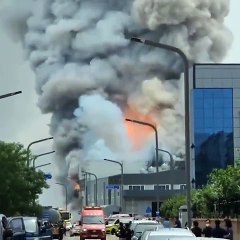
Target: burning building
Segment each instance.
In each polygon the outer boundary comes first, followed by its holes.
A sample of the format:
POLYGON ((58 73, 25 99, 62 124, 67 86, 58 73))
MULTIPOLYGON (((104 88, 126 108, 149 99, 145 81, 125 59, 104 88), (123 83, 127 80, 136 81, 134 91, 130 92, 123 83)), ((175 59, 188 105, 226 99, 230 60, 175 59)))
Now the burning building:
MULTIPOLYGON (((98 160, 107 156, 116 159, 127 161, 135 160, 144 161, 148 158, 149 150, 153 145, 153 134, 150 129, 126 124, 125 117, 154 122, 157 126, 159 133, 159 142, 161 147, 177 154, 184 154, 184 130, 183 91, 181 77, 183 70, 181 60, 173 54, 164 50, 150 48, 130 41, 128 37, 137 36, 182 48, 191 63, 198 62, 220 62, 225 55, 231 41, 231 35, 224 25, 224 18, 228 15, 229 5, 229 0, 171 0, 119 0, 16 0, 9 3, 9 8, 5 10, 5 26, 21 41, 32 68, 36 75, 36 90, 39 96, 38 105, 42 112, 52 114, 50 132, 54 138, 54 142, 56 153, 56 159, 59 169, 59 177, 63 180, 69 177, 73 179, 80 174, 78 170, 83 166, 87 166, 88 160, 98 160)), ((78 179, 73 185, 76 194, 79 187, 78 179)))

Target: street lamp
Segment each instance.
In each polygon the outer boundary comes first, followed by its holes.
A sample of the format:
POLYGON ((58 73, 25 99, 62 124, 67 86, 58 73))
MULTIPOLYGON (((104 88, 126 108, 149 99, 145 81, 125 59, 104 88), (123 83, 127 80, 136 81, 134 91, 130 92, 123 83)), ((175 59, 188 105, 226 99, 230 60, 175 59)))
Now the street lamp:
POLYGON ((34 156, 33 159, 33 167, 35 170, 35 162, 37 158, 47 155, 54 153, 55 153, 55 151, 52 151, 48 152, 34 156))
POLYGON ((122 163, 118 161, 107 159, 102 159, 105 161, 112 162, 110 163, 115 163, 119 165, 120 165, 121 169, 121 188, 120 195, 121 193, 120 198, 120 204, 121 210, 123 213, 123 184, 124 186, 123 179, 124 176, 123 171, 123 163, 122 163))
POLYGON ((65 190, 65 201, 66 211, 67 209, 67 199, 68 201, 67 194, 67 186, 65 184, 56 182, 55 184, 63 186, 65 190))
POLYGON ((190 150, 190 125, 189 127, 190 117, 189 96, 189 63, 187 57, 184 53, 183 51, 178 48, 168 45, 160 43, 155 42, 148 40, 135 37, 132 37, 131 40, 132 42, 136 42, 150 46, 164 49, 175 53, 179 55, 181 58, 183 62, 184 66, 184 86, 185 108, 185 148, 186 160, 185 164, 186 166, 186 175, 187 197, 187 201, 188 221, 188 227, 191 228, 191 171, 190 150))
POLYGON ((29 156, 30 152, 30 147, 34 144, 49 140, 53 139, 53 137, 48 137, 50 138, 46 138, 34 141, 29 144, 27 148, 27 165, 29 168, 30 162, 29 156))
POLYGON ((51 163, 45 163, 47 164, 42 164, 35 167, 35 169, 46 166, 51 165, 51 163))
POLYGON ((21 92, 23 91, 18 91, 16 92, 10 93, 2 95, 0 95, 0 99, 6 98, 9 97, 19 94, 23 93, 21 92))
POLYGON ((98 204, 98 196, 97 198, 98 190, 97 186, 98 184, 98 180, 97 176, 93 173, 82 170, 82 173, 84 173, 95 177, 95 186, 96 184, 95 191, 95 195, 94 193, 95 197, 95 206, 99 205, 98 204))
MULTIPOLYGON (((157 178, 158 178, 159 168, 159 164, 158 147, 158 132, 156 126, 150 123, 136 120, 130 119, 126 118, 128 119, 125 119, 126 121, 138 124, 143 125, 150 127, 154 130, 155 134, 155 153, 156 161, 155 165, 156 165, 157 178)), ((157 179, 157 211, 159 211, 159 184, 157 179)))
POLYGON ((169 151, 161 149, 158 149, 158 151, 163 152, 168 154, 170 158, 170 170, 174 170, 174 163, 173 156, 169 151))
MULTIPOLYGON (((174 167, 174 163, 173 156, 169 151, 162 149, 158 149, 158 151, 166 153, 169 155, 170 159, 170 175, 173 175, 171 173, 173 173, 174 167)), ((173 177, 171 177, 171 190, 173 190, 173 177)))

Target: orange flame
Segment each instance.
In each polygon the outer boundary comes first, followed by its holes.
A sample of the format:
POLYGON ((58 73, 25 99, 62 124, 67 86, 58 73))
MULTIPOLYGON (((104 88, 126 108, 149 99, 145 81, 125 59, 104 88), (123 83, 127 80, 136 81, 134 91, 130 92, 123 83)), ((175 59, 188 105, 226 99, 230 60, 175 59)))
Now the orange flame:
POLYGON ((78 175, 73 175, 75 176, 71 176, 71 180, 73 187, 74 190, 78 192, 80 191, 80 181, 78 175))
MULTIPOLYGON (((128 134, 129 138, 133 144, 134 149, 141 149, 144 145, 144 144, 154 133, 152 129, 150 127, 134 123, 130 122, 126 122, 125 124, 128 134)), ((155 124, 153 118, 151 114, 145 114, 147 115, 142 114, 135 110, 131 108, 130 110, 130 108, 126 110, 124 114, 126 118, 133 119, 131 120, 136 120, 153 124, 154 126, 155 124)))

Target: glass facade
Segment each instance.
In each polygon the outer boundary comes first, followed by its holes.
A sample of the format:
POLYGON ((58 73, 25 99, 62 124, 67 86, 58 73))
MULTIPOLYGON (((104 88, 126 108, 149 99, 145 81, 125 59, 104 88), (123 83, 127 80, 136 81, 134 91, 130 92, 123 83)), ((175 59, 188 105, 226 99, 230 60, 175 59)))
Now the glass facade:
POLYGON ((195 173, 196 187, 200 187, 207 183, 207 175, 215 168, 224 168, 228 165, 234 164, 233 131, 233 89, 221 89, 193 89, 194 115, 194 134, 195 156, 195 173))

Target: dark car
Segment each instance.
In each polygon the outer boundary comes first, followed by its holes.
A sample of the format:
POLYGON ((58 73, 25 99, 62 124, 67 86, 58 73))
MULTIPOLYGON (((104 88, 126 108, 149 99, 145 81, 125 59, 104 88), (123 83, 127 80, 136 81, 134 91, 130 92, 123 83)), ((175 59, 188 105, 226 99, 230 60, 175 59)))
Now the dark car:
POLYGON ((37 238, 40 240, 51 240, 52 238, 51 234, 46 234, 46 231, 39 226, 38 221, 36 217, 10 217, 12 218, 8 218, 8 221, 7 226, 5 230, 6 232, 5 239, 10 240, 33 240, 37 238))

